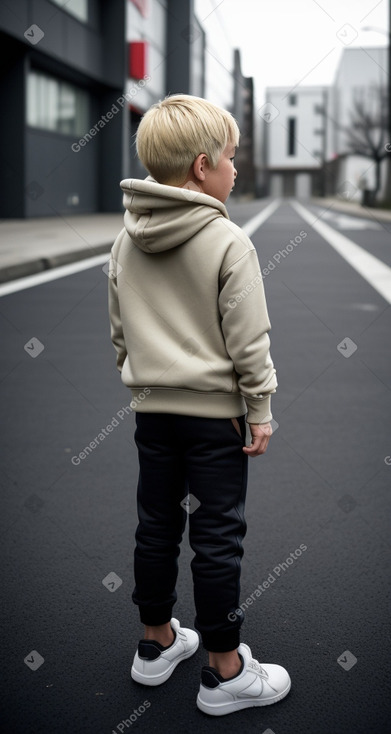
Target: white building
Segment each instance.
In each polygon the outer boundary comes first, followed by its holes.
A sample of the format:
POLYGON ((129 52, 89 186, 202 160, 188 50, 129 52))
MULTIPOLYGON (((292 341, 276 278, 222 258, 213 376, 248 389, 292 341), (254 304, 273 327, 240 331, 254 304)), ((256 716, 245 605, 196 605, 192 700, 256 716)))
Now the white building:
MULTIPOLYGON (((361 189, 375 189, 376 168, 372 160, 363 156, 353 155, 349 146, 349 129, 352 129, 352 114, 355 99, 361 100, 369 114, 379 114, 380 108, 379 88, 387 89, 387 48, 375 47, 371 48, 345 48, 337 72, 330 96, 329 113, 330 128, 332 132, 331 148, 329 152, 328 160, 334 160, 334 184, 336 192, 345 193, 346 198, 361 199, 361 189)), ((386 169, 386 160, 382 162, 380 199, 384 190, 386 169)), ((380 134, 379 130, 373 133, 376 137, 380 134)))
MULTIPOLYGON (((352 153, 349 143, 354 99, 360 99, 371 114, 379 105, 379 88, 387 89, 387 47, 360 48, 344 48, 333 85, 329 87, 271 87, 266 90, 266 102, 258 112, 264 120, 264 158, 269 180, 269 194, 276 196, 293 196, 306 198, 312 196, 337 193, 349 199, 362 199, 362 189, 374 189, 376 181, 376 168, 373 160, 352 153)), ((382 161, 380 198, 385 184, 386 162, 382 161)))
POLYGON ((266 165, 269 173, 269 190, 273 196, 293 196, 306 198, 312 195, 321 193, 321 180, 320 170, 324 159, 327 155, 327 119, 323 113, 328 103, 328 88, 311 86, 298 88, 276 87, 266 89, 266 103, 260 108, 259 113, 264 120, 265 152, 266 165))

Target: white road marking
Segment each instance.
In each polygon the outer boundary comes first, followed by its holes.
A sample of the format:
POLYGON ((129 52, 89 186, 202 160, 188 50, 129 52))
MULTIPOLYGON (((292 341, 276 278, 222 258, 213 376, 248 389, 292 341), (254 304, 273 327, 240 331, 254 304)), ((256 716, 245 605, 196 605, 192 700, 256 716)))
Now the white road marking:
MULTIPOLYGON (((0 297, 22 290, 32 287, 88 269, 107 262, 110 257, 109 253, 93 257, 63 266, 50 269, 44 272, 21 278, 0 285, 0 297)), ((280 205, 280 200, 274 200, 264 209, 246 223, 242 228, 245 233, 250 237, 276 210, 280 205)))
POLYGON ((341 233, 336 231, 296 201, 292 201, 291 204, 298 214, 330 244, 388 303, 391 303, 391 268, 341 233))
POLYGON ((95 256, 56 268, 52 268, 43 272, 17 279, 0 285, 0 297, 22 290, 26 289, 57 279, 103 264, 109 261, 110 257, 110 252, 95 256))
POLYGON ((258 229, 278 208, 280 206, 281 200, 277 199, 273 201, 260 212, 251 219, 241 227, 248 237, 251 237, 258 229))

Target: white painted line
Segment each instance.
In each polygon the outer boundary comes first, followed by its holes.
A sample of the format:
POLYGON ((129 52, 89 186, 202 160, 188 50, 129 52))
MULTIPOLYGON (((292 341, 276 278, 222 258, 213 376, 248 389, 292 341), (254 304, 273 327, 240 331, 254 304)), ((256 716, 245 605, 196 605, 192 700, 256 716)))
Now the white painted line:
MULTIPOLYGON (((88 269, 109 261, 110 253, 109 253, 92 257, 56 268, 52 268, 46 271, 14 280, 0 285, 0 297, 22 290, 29 288, 88 269)), ((274 212, 280 205, 280 200, 275 200, 250 220, 242 227, 243 231, 250 237, 274 212)))
POLYGON ((280 205, 281 201, 280 199, 277 199, 272 202, 260 212, 256 215, 243 226, 242 225, 242 230, 246 233, 248 237, 251 237, 258 228, 277 210, 280 205))
POLYGON ((109 261, 110 257, 110 252, 95 256, 59 267, 50 269, 33 275, 20 278, 0 285, 0 297, 22 290, 26 289, 57 279, 103 264, 109 261))
POLYGON ((341 233, 336 231, 296 201, 291 201, 291 205, 303 219, 325 239, 388 303, 391 303, 391 268, 341 233))

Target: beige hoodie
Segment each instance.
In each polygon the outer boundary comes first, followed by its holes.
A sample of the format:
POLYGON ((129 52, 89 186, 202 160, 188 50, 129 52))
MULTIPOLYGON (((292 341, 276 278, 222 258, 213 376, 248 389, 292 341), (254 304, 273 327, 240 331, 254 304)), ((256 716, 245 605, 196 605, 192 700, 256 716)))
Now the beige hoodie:
POLYGON ((111 250, 109 286, 109 311, 112 341, 117 352, 117 366, 124 384, 131 388, 134 410, 142 412, 159 412, 217 418, 233 418, 247 413, 247 423, 266 423, 272 419, 270 397, 277 387, 276 373, 269 351, 270 343, 268 332, 271 328, 257 253, 250 239, 230 220, 224 204, 209 195, 157 183, 152 177, 143 180, 125 179, 120 184, 124 194, 124 225, 111 250))

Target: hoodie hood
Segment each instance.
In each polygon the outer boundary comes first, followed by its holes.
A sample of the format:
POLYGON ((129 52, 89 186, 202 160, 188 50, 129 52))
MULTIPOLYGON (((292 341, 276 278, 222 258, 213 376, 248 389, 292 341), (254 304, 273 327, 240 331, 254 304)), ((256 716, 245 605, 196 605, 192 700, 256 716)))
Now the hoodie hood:
POLYGON ((149 175, 146 179, 125 179, 120 182, 123 193, 123 204, 125 208, 124 225, 134 244, 143 251, 149 253, 157 253, 177 247, 191 238, 213 220, 220 217, 230 219, 224 204, 212 196, 192 190, 160 184, 149 175))

